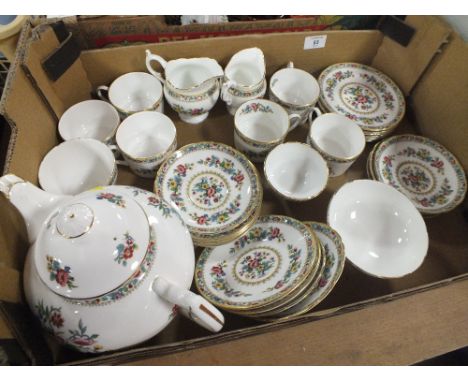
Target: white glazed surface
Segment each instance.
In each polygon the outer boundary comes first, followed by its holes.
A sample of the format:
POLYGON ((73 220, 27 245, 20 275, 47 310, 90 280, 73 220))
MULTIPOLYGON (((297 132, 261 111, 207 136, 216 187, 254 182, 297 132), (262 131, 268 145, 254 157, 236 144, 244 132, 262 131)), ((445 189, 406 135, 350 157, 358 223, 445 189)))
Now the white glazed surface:
POLYGON ((289 199, 296 200, 308 200, 320 194, 324 189, 328 180, 329 171, 326 163, 317 151, 305 144, 297 142, 289 142, 278 145, 270 152, 265 160, 264 170, 266 178, 272 187, 280 194, 289 199))
POLYGON ((58 128, 60 135, 64 141, 76 138, 91 138, 106 142, 110 141, 114 134, 120 122, 119 114, 114 107, 105 101, 97 100, 88 100, 76 104, 65 111, 59 121, 58 128))
MULTIPOLYGON (((194 268, 194 256, 193 245, 188 231, 176 213, 166 204, 158 200, 154 194, 131 187, 114 186, 108 187, 101 191, 117 194, 128 200, 133 199, 138 202, 146 214, 155 236, 156 252, 152 265, 147 266, 148 271, 139 283, 129 292, 124 292, 119 296, 115 293, 113 298, 105 300, 106 296, 101 296, 101 301, 93 300, 87 303, 84 299, 78 303, 55 294, 40 280, 32 259, 37 247, 31 247, 27 259, 24 272, 24 283, 26 298, 32 310, 40 319, 43 326, 60 338, 65 343, 83 352, 99 352, 112 350, 136 344, 152 337, 166 327, 174 316, 173 305, 158 297, 152 290, 152 282, 158 274, 169 281, 185 289, 189 288, 192 281, 194 268), (41 303, 43 309, 38 308, 41 303)), ((108 277, 105 273, 98 273, 92 277, 101 278, 108 277)), ((122 266, 110 259, 109 267, 122 266)), ((113 204, 105 199, 102 203, 113 204)), ((116 231, 116 236, 122 234, 116 231)), ((80 275, 73 275, 78 279, 80 275)))
POLYGON ((47 191, 55 194, 74 195, 94 187, 107 185, 114 182, 117 169, 114 156, 111 150, 102 142, 92 139, 83 138, 66 141, 55 147, 46 155, 40 165, 38 174, 39 182, 42 188, 47 191))
POLYGON ((330 169, 330 176, 333 177, 343 175, 364 150, 366 141, 365 136, 361 128, 355 123, 344 116, 334 113, 327 113, 321 115, 314 120, 311 124, 307 139, 307 143, 322 153, 330 169))
POLYGON ((270 91, 281 101, 297 106, 301 106, 308 105, 312 107, 318 99, 320 92, 320 88, 316 79, 310 74, 300 69, 294 68, 284 68, 273 74, 270 80, 270 91))
POLYGON ((259 143, 270 143, 273 141, 279 141, 285 138, 288 131, 289 123, 288 115, 280 105, 270 101, 261 99, 263 100, 251 100, 240 106, 235 115, 235 129, 242 135, 259 143))
POLYGON ((230 94, 230 103, 226 105, 229 113, 234 116, 239 107, 244 103, 250 100, 257 99, 261 99, 265 95, 267 88, 267 82, 265 79, 262 83, 261 88, 260 90, 256 90, 253 95, 249 96, 238 96, 230 94))
POLYGON ((328 222, 341 236, 346 249, 346 257, 358 267, 365 272, 378 277, 391 278, 401 277, 415 271, 422 264, 428 249, 428 236, 425 223, 420 213, 406 197, 391 187, 380 182, 368 180, 357 180, 346 184, 339 189, 330 202, 328 209, 328 222))
POLYGON ((265 77, 265 64, 263 52, 258 48, 247 48, 249 49, 244 49, 234 54, 225 69, 225 76, 230 80, 241 86, 252 86, 258 84, 265 77))
POLYGON ((188 59, 183 58, 175 60, 169 61, 165 69, 165 73, 166 79, 175 89, 186 92, 188 91, 203 92, 210 86, 209 80, 223 76, 224 72, 220 65, 214 59, 206 58, 192 58, 188 59))
MULTIPOLYGON (((144 72, 132 72, 123 75, 116 79, 111 85, 109 89, 109 101, 121 111, 128 113, 134 113, 140 111, 153 109, 157 102, 162 100, 163 88, 160 82, 153 76, 144 72)), ((162 112, 163 102, 160 102, 156 110, 162 112)))

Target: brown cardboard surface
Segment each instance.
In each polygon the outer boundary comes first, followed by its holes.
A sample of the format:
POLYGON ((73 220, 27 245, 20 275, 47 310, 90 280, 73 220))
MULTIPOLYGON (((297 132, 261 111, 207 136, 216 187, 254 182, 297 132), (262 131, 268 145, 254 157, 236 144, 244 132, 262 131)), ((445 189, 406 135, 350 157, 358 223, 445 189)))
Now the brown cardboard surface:
POLYGON ((21 271, 10 268, 4 266, 0 266, 0 300, 3 301, 15 303, 19 303, 23 301, 22 296, 22 284, 21 271))
MULTIPOLYGON (((391 297, 401 299, 407 289, 415 288, 412 293, 422 294, 426 284, 437 282, 447 283, 447 279, 468 273, 468 259, 465 252, 468 247, 468 226, 460 208, 445 215, 427 220, 430 239, 429 252, 423 266, 410 276, 393 280, 379 279, 366 275, 347 263, 342 278, 328 298, 315 309, 315 314, 283 324, 262 325, 249 319, 226 315, 226 326, 220 334, 211 335, 182 318, 178 318, 162 333, 138 347, 101 357, 108 362, 123 362, 128 355, 139 353, 144 357, 201 347, 215 344, 220 358, 200 348, 192 363, 230 363, 226 355, 233 345, 237 355, 246 351, 247 347, 238 346, 241 337, 262 332, 268 333, 254 338, 263 338, 258 349, 269 346, 264 355, 257 358, 241 358, 247 363, 278 363, 278 354, 272 355, 274 342, 282 341, 294 356, 297 342, 306 347, 303 357, 287 358, 289 362, 326 363, 326 356, 312 355, 314 347, 330 339, 323 352, 344 363, 390 363, 392 355, 396 363, 410 363, 416 356, 414 343, 426 343, 422 333, 409 325, 414 321, 447 338, 447 342, 429 343, 427 352, 419 351, 418 356, 444 350, 453 345, 468 341, 463 335, 455 342, 444 332, 448 327, 440 328, 434 318, 423 318, 431 308, 438 314, 441 308, 428 298, 419 310, 413 311, 413 305, 402 303, 399 314, 391 315, 392 310, 366 310, 374 304, 378 306, 391 297), (343 317, 354 317, 342 327, 357 335, 351 336, 340 354, 339 339, 348 332, 336 331, 338 337, 332 337, 339 318, 332 316, 341 312, 343 306, 359 306, 361 314, 343 317), (385 345, 400 331, 405 334, 400 346, 393 348, 385 345), (364 344, 371 350, 353 356, 358 342, 367 337, 371 339, 364 344), (308 326, 322 321, 318 334, 308 326), (376 332, 379 326, 380 313, 383 318, 383 331, 376 332), (285 335, 286 326, 298 331, 285 335), (314 323, 318 314, 327 318, 314 323), (379 346, 386 351, 378 358, 379 346), (369 327, 357 324, 370 321, 369 327), (410 317, 407 321, 400 318, 406 315, 410 317), (370 341, 376 336, 377 342, 370 341)), ((304 37, 318 33, 307 33, 260 35, 136 46, 83 52, 81 58, 92 87, 110 82, 119 75, 129 71, 144 70, 144 49, 148 47, 165 58, 208 56, 215 58, 225 65, 234 52, 245 47, 257 46, 264 50, 269 75, 292 59, 297 67, 316 72, 333 63, 343 61, 371 62, 382 40, 382 35, 377 31, 348 32, 327 32, 327 45, 325 49, 303 51, 304 37)), ((14 122, 19 132, 10 165, 10 171, 35 183, 39 162, 48 150, 57 143, 55 122, 22 71, 17 69, 5 106, 10 121, 14 122), (24 99, 28 99, 28 113, 24 113, 24 99)), ((344 176, 330 180, 326 190, 317 198, 307 203, 288 203, 280 199, 266 187, 262 213, 282 213, 299 219, 324 221, 329 199, 340 186, 349 180, 366 177, 364 169, 366 157, 373 145, 369 144, 366 151, 344 176)), ((210 140, 233 144, 233 118, 227 114, 223 103, 219 102, 202 125, 193 126, 181 122, 167 104, 165 111, 176 123, 179 147, 191 142, 210 140)), ((11 224, 9 218, 0 220, 0 235, 14 235, 0 239, 0 258, 9 268, 18 266, 24 253, 15 243, 21 243, 22 227, 3 228, 11 224)), ((126 169, 119 167, 118 184, 132 184, 148 189, 152 189, 152 181, 139 179, 126 169)), ((80 359, 84 362, 92 362, 93 355, 82 355, 60 348, 54 357, 57 363, 71 362, 80 359)), ((288 140, 305 141, 307 127, 299 127, 288 136, 288 140)), ((457 301, 460 311, 451 306, 447 307, 452 315, 464 313, 468 305, 461 296, 457 301)), ((414 132, 415 128, 405 119, 395 133, 414 132)), ((10 296, 17 296, 20 288, 11 288, 8 283, 0 282, 0 288, 7 288, 10 296)), ((423 102, 416 107, 425 107, 423 102)))
POLYGON ((215 344, 200 348, 152 358, 150 353, 144 354, 145 359, 129 358, 124 364, 131 365, 401 365, 412 364, 465 346, 468 342, 468 279, 446 286, 385 303, 369 306, 364 309, 316 321, 231 341, 226 345, 225 343, 215 344))
POLYGON ((0 340, 5 339, 14 339, 14 337, 10 330, 5 322, 1 316, 0 318, 0 340))
POLYGON ((446 42, 451 30, 440 18, 433 16, 408 16, 404 21, 409 25, 415 28, 416 32, 412 39, 407 47, 403 47, 388 37, 384 37, 381 45, 372 63, 373 66, 381 70, 392 78, 400 87, 405 94, 408 95, 423 73, 442 44, 446 42))
POLYGON ((449 148, 457 157, 468 172, 468 72, 467 68, 468 62, 468 44, 458 35, 454 32, 451 36, 451 41, 435 59, 423 78, 415 88, 412 97, 414 111, 422 133, 426 134, 449 148))
POLYGON ((76 103, 90 98, 91 88, 81 62, 79 58, 57 81, 50 80, 42 68, 42 62, 60 46, 60 44, 52 28, 47 25, 39 27, 41 32, 33 31, 34 36, 38 36, 33 41, 25 53, 24 65, 27 67, 35 82, 47 99, 56 115, 60 117, 66 109, 76 103))
POLYGON ((370 63, 381 42, 382 34, 377 31, 330 31, 322 32, 280 33, 265 35, 255 35, 186 41, 123 47, 99 50, 84 51, 81 58, 91 84, 95 88, 100 85, 108 84, 120 75, 132 71, 147 71, 145 64, 145 50, 149 49, 154 53, 160 55, 168 61, 172 59, 209 56, 215 59, 224 67, 235 52, 242 49, 255 46, 263 50, 267 67, 267 71, 270 75, 293 59, 295 67, 315 73, 336 62, 353 61, 364 63, 370 63), (326 48, 322 49, 316 49, 304 50, 304 39, 308 36, 321 35, 327 34, 326 48))

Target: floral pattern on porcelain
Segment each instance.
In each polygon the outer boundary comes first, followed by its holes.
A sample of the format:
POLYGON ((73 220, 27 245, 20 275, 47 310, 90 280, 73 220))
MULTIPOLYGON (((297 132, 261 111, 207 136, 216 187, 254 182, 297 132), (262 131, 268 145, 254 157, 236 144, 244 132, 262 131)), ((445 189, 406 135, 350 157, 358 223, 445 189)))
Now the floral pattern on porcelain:
POLYGON ((36 303, 34 307, 37 313, 37 317, 38 317, 43 327, 48 331, 57 335, 61 335, 64 333, 58 329, 63 329, 64 323, 64 319, 61 311, 61 307, 49 306, 44 304, 43 300, 41 300, 36 303))
POLYGON ((78 324, 78 329, 72 330, 68 330, 70 335, 67 340, 68 344, 73 347, 77 348, 81 351, 90 352, 99 352, 103 351, 103 347, 97 342, 98 334, 87 334, 87 327, 83 323, 81 318, 78 324))
POLYGON ((323 71, 319 78, 319 82, 322 92, 320 99, 320 103, 326 110, 344 115, 367 129, 386 130, 395 126, 399 123, 405 112, 405 101, 400 89, 395 85, 393 81, 384 74, 373 68, 362 64, 345 63, 332 65, 323 71))
POLYGON ((300 263, 301 250, 297 248, 290 244, 287 245, 289 260, 289 265, 287 270, 285 274, 282 279, 278 280, 278 282, 272 287, 268 288, 262 292, 266 293, 270 292, 275 289, 281 289, 284 285, 288 283, 293 275, 298 271, 300 263))
POLYGON ((415 193, 419 194, 423 194, 427 193, 431 191, 435 185, 435 181, 433 176, 427 168, 417 163, 411 162, 405 162, 398 166, 397 171, 396 169, 397 176, 403 186, 408 189, 415 193))
POLYGON ((198 94, 182 94, 179 92, 174 91, 171 87, 166 87, 165 92, 171 97, 180 101, 185 102, 197 102, 202 101, 213 95, 218 89, 218 83, 215 81, 213 86, 208 90, 205 92, 198 94))
POLYGON ((211 284, 214 289, 223 292, 225 296, 230 297, 251 296, 251 294, 240 291, 235 289, 230 285, 226 279, 225 269, 227 266, 227 261, 222 262, 217 264, 213 266, 210 271, 210 275, 212 278, 211 284))
POLYGON ((173 210, 170 206, 163 202, 158 198, 154 196, 149 196, 147 199, 148 205, 156 208, 162 213, 165 218, 171 217, 172 213, 175 213, 174 208, 173 210))
POLYGON ((271 247, 262 246, 249 250, 238 258, 236 263, 233 268, 233 274, 237 281, 246 284, 258 284, 266 281, 276 274, 281 264, 281 257, 277 250, 271 247))
POLYGON ((222 178, 219 174, 212 172, 203 172, 203 173, 196 175, 190 183, 188 187, 190 199, 199 207, 203 209, 209 209, 218 208, 226 202, 229 191, 229 186, 225 179, 222 178))
POLYGON ((47 262, 47 268, 50 275, 50 280, 54 281, 62 287, 67 287, 70 289, 77 288, 78 286, 74 284, 75 280, 71 273, 71 268, 68 266, 62 267, 59 261, 55 259, 51 256, 46 256, 47 262))
POLYGON ((127 267, 127 261, 132 258, 135 250, 138 249, 138 245, 135 242, 133 238, 128 232, 124 234, 124 239, 125 243, 121 243, 117 245, 116 249, 117 253, 117 257, 113 260, 122 265, 127 267))
POLYGON ((248 114, 254 112, 269 113, 273 113, 273 111, 270 105, 264 105, 263 103, 257 102, 252 102, 243 107, 243 108, 240 113, 241 114, 248 114))
POLYGON ((117 195, 109 192, 102 192, 97 195, 97 199, 100 200, 106 200, 109 202, 114 204, 119 207, 123 208, 127 207, 125 201, 121 195, 117 195))
POLYGON ((234 162, 226 158, 221 160, 218 156, 212 155, 204 159, 197 162, 198 164, 210 167, 214 167, 224 172, 225 174, 230 175, 230 179, 235 182, 235 188, 239 190, 242 188, 243 183, 245 176, 242 171, 235 168, 234 162))
POLYGON ((179 164, 173 171, 175 175, 167 180, 169 190, 171 191, 170 198, 182 211, 186 211, 185 203, 185 199, 182 195, 182 189, 181 191, 182 183, 182 179, 187 176, 187 171, 193 170, 193 163, 187 163, 183 164, 179 164))
POLYGON ((269 226, 268 228, 256 227, 253 228, 240 238, 234 242, 234 246, 229 249, 229 253, 232 254, 241 249, 254 242, 267 241, 276 241, 280 243, 285 241, 285 238, 279 227, 275 226, 269 226))
POLYGON ((330 248, 328 244, 325 244, 322 246, 323 250, 323 254, 325 258, 325 266, 322 274, 318 283, 318 288, 323 288, 329 283, 330 279, 332 276, 332 270, 335 263, 336 262, 335 257, 331 252, 330 248))
POLYGON ((145 256, 139 266, 130 278, 118 288, 102 296, 97 297, 93 299, 75 300, 68 299, 67 302, 74 304, 88 306, 95 306, 106 305, 120 300, 128 295, 138 288, 138 287, 143 281, 151 270, 152 266, 153 266, 157 251, 156 237, 153 228, 150 231, 150 239, 145 256))
POLYGON ((198 116, 206 113, 210 110, 206 110, 202 107, 198 108, 186 108, 180 105, 176 104, 173 104, 171 105, 175 112, 179 113, 180 114, 184 114, 192 116, 198 116))
POLYGON ((234 214, 240 211, 241 196, 239 193, 234 200, 235 201, 230 202, 226 208, 210 215, 206 213, 202 214, 199 214, 195 212, 188 214, 198 225, 203 226, 209 226, 214 223, 223 224, 229 221, 234 214))

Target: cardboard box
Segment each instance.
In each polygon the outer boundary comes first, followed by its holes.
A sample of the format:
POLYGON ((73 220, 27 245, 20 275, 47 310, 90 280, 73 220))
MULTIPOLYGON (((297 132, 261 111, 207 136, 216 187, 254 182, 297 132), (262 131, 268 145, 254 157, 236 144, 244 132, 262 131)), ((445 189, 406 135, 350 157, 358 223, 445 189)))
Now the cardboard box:
MULTIPOLYGON (((27 248, 24 223, 16 210, 0 196, 0 316, 4 321, 2 334, 14 336, 32 363, 77 364, 191 364, 196 365, 257 364, 410 364, 468 345, 468 223, 463 205, 449 213, 426 220, 430 241, 429 252, 424 263, 416 272, 403 278, 387 280, 367 276, 347 262, 343 275, 332 293, 309 314, 281 323, 262 324, 249 319, 226 314, 226 326, 219 334, 210 334, 183 318, 178 318, 155 338, 132 348, 101 355, 85 355, 61 348, 44 336, 22 302, 21 271, 27 248)), ((296 66, 318 75, 327 66, 338 62, 353 61, 373 65, 393 77, 408 97, 408 114, 394 133, 417 132, 435 138, 446 145, 468 169, 468 130, 464 127, 468 118, 468 73, 465 69, 468 62, 466 43, 438 18, 413 16, 406 20, 417 32, 407 47, 403 47, 376 31, 341 31, 262 34, 122 47, 84 51, 56 81, 50 81, 40 63, 63 45, 50 25, 41 25, 32 30, 26 26, 20 38, 20 48, 8 79, 0 110, 9 123, 11 135, 4 172, 10 172, 36 184, 39 163, 45 154, 59 142, 56 126, 59 117, 72 104, 91 97, 92 90, 129 71, 146 71, 144 53, 147 48, 169 60, 181 57, 211 56, 225 66, 232 54, 243 48, 257 46, 265 52, 268 76, 292 59, 296 66), (326 47, 304 51, 304 39, 309 36, 327 34, 326 47)), ((266 190, 262 210, 262 214, 281 213, 303 220, 325 221, 327 205, 332 194, 346 181, 365 177, 365 161, 372 144, 368 144, 366 151, 344 176, 331 179, 325 192, 308 203, 288 203, 266 190)), ((168 106, 167 114, 176 122, 179 146, 202 140, 211 140, 233 144, 233 122, 220 101, 200 126, 185 125, 168 106)), ((120 167, 118 182, 151 189, 152 182, 137 177, 120 167)), ((306 127, 295 129, 287 139, 305 141, 306 127)))
POLYGON ((76 37, 82 47, 86 49, 90 49, 125 45, 176 41, 205 38, 240 35, 258 33, 269 33, 351 29, 369 29, 374 28, 380 16, 350 16, 328 15, 326 16, 306 16, 298 18, 291 18, 263 20, 239 21, 211 24, 168 25, 164 16, 124 16, 70 17, 63 20, 76 37))

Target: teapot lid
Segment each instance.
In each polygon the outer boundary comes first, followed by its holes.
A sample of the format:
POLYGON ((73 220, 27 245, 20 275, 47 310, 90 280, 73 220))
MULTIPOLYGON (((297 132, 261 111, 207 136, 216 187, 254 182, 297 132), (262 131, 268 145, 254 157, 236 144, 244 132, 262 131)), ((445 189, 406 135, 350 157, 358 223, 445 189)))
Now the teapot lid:
POLYGON ((113 290, 129 279, 137 271, 146 254, 150 238, 150 227, 147 216, 141 206, 125 193, 115 193, 115 186, 111 192, 103 188, 96 189, 83 193, 72 199, 69 204, 59 207, 47 220, 37 239, 34 255, 37 272, 44 283, 56 293, 65 297, 80 299, 97 297, 113 290))

